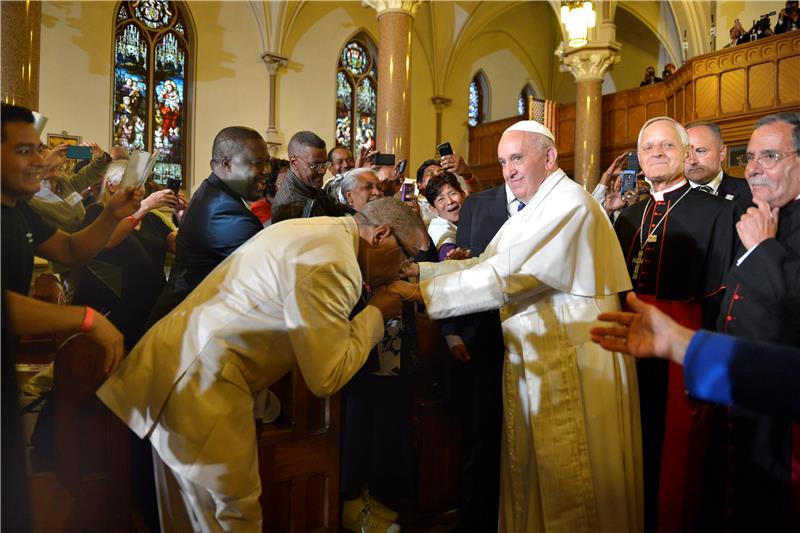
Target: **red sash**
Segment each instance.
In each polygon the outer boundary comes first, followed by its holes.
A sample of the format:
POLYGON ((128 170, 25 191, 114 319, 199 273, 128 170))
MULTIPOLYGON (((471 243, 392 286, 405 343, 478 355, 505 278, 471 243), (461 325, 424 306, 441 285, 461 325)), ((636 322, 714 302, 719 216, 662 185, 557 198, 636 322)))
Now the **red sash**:
MULTIPOLYGON (((700 502, 703 467, 709 432, 705 403, 694 400, 687 396, 684 383, 683 370, 680 366, 670 362, 669 367, 667 401, 659 483, 659 533, 671 533, 692 530, 700 502)), ((685 327, 696 329, 702 328, 702 310, 700 302, 675 302, 658 300, 653 296, 637 295, 640 299, 657 307, 685 327)))

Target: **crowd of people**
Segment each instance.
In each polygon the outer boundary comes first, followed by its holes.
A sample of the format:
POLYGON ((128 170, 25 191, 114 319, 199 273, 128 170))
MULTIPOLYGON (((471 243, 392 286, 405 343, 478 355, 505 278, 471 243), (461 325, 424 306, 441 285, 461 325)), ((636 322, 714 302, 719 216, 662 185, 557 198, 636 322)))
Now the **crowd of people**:
POLYGON ((776 15, 774 11, 760 16, 758 20, 754 20, 750 29, 746 31, 739 19, 735 19, 734 24, 729 30, 730 42, 723 47, 727 48, 743 44, 763 38, 788 32, 800 29, 800 9, 798 6, 798 0, 787 0, 784 7, 777 13, 777 20, 773 30, 771 17, 776 15))
POLYGON ((92 147, 92 158, 77 168, 64 158, 64 148, 43 149, 29 109, 2 104, 3 336, 59 332, 85 332, 105 349, 108 378, 96 394, 145 444, 137 461, 153 474, 137 503, 153 527, 169 531, 261 531, 262 521, 255 418, 260 418, 258 397, 296 364, 310 390, 321 397, 341 391, 340 521, 347 531, 398 532, 402 519, 386 502, 392 485, 406 475, 411 430, 416 312, 423 308, 437 322, 450 351, 462 438, 458 531, 788 531, 792 526, 792 421, 800 419, 800 402, 787 396, 798 377, 799 320, 793 311, 800 298, 800 113, 771 114, 756 123, 743 160, 746 182, 722 171, 728 152, 719 126, 711 122, 679 123, 668 117, 651 118, 640 130, 636 152, 641 169, 627 152, 614 160, 590 195, 559 168, 554 133, 532 119, 518 122, 504 131, 497 148, 504 184, 484 190, 462 156, 448 153, 422 162, 412 178, 405 177, 406 163, 386 164, 374 151, 327 145, 316 133, 301 130, 289 139, 287 160, 270 158, 263 136, 246 126, 225 127, 214 137, 209 173, 187 202, 181 193, 150 184, 146 190, 121 187, 127 156, 125 149, 92 147), (34 255, 48 259, 68 291, 68 305, 49 304, 29 297, 34 255), (781 392, 763 393, 755 381, 772 375, 781 392), (623 173, 639 174, 623 190, 623 173), (768 365, 760 369, 760 353, 769 353, 768 365), (770 342, 753 348, 746 339, 770 342))

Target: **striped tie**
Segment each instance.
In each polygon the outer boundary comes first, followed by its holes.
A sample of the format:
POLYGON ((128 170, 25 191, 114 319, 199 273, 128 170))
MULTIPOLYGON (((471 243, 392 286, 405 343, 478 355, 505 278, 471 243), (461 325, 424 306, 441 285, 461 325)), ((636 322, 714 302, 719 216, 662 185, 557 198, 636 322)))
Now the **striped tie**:
POLYGON ((707 185, 702 185, 697 187, 697 190, 709 194, 714 194, 713 191, 712 187, 711 187, 707 185))

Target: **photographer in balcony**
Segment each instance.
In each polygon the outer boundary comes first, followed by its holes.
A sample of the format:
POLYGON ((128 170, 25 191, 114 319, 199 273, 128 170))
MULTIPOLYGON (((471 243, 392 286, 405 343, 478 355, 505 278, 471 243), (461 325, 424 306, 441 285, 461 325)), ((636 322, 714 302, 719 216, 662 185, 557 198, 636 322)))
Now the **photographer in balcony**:
POLYGON ((778 15, 778 21, 775 26, 774 33, 779 34, 800 29, 800 7, 798 6, 799 2, 796 0, 788 0, 785 5, 778 15))

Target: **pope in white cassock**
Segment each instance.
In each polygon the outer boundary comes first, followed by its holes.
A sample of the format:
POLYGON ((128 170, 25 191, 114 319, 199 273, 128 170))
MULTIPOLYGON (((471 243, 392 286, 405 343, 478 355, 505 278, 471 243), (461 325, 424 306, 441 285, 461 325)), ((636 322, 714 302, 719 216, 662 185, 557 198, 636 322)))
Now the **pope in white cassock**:
POLYGON ((641 443, 635 362, 621 354, 610 355, 590 340, 589 330, 598 324, 597 313, 620 309, 618 293, 632 289, 620 246, 607 217, 598 203, 558 167, 554 137, 548 129, 534 121, 521 121, 505 130, 498 146, 498 156, 506 183, 524 207, 506 222, 479 258, 412 265, 405 273, 420 276, 419 289, 407 285, 407 297, 424 301, 430 316, 437 319, 500 308, 506 351, 503 384, 504 421, 499 530, 516 533, 637 532, 642 530, 642 501, 641 443))

